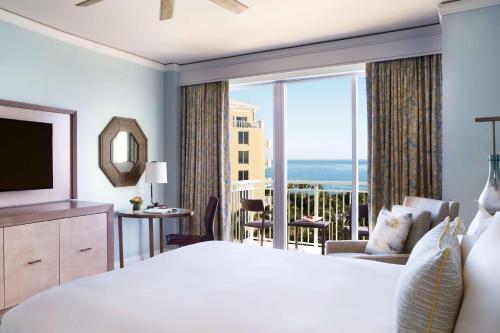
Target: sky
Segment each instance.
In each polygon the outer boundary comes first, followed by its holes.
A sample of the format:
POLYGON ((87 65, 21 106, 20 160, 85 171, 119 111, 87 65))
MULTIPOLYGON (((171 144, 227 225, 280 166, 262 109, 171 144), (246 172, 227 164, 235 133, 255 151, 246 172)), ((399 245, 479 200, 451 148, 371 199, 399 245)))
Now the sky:
MULTIPOLYGON (((291 82, 287 84, 287 152, 289 160, 320 160, 343 159, 351 160, 352 154, 351 91, 351 77, 339 77, 291 82)), ((230 100, 235 99, 258 107, 257 120, 263 120, 265 125, 266 139, 272 142, 273 128, 273 90, 271 84, 232 88, 230 92, 230 100)), ((366 102, 366 83, 364 77, 358 77, 358 159, 367 159, 367 125, 366 102)))

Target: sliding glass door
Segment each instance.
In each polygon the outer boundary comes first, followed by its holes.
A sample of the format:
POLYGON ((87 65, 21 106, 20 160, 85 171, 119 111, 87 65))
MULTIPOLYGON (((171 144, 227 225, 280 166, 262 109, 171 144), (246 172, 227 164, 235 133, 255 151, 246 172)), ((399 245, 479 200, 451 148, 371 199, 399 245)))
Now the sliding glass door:
MULTIPOLYGON (((329 221, 331 225, 327 227, 327 239, 341 239, 345 238, 341 215, 350 209, 350 198, 352 187, 352 117, 351 76, 339 76, 320 79, 295 81, 287 84, 287 131, 288 181, 287 206, 289 222, 306 219, 329 221)), ((318 252, 322 233, 318 228, 301 227, 296 230, 289 227, 289 241, 295 245, 290 247, 318 252)))
POLYGON ((239 141, 236 146, 230 145, 235 152, 231 160, 232 176, 233 233, 235 240, 242 240, 247 243, 258 245, 259 230, 241 231, 241 224, 260 217, 240 214, 239 197, 262 198, 272 215, 266 216, 274 219, 274 229, 264 231, 265 245, 321 253, 322 230, 317 228, 289 228, 288 223, 309 218, 328 222, 324 239, 354 239, 364 237, 365 223, 362 218, 367 200, 367 132, 365 78, 361 72, 319 78, 282 81, 259 85, 233 86, 231 90, 231 115, 237 126, 240 121, 248 122, 250 118, 246 118, 236 111, 237 107, 256 108, 255 116, 252 120, 257 122, 264 139, 254 145, 259 148, 244 146, 248 135, 255 137, 259 134, 244 134, 238 126, 232 130, 232 142, 239 141), (243 166, 260 172, 250 172, 241 179, 235 175, 243 166), (363 225, 358 225, 359 219, 363 225))

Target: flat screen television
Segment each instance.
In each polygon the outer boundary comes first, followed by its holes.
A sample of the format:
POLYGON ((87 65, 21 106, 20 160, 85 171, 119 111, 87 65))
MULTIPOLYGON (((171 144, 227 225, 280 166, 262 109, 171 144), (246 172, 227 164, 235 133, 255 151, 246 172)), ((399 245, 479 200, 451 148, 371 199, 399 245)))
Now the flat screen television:
POLYGON ((0 192, 45 189, 53 188, 53 127, 51 123, 47 123, 17 120, 0 118, 0 192))

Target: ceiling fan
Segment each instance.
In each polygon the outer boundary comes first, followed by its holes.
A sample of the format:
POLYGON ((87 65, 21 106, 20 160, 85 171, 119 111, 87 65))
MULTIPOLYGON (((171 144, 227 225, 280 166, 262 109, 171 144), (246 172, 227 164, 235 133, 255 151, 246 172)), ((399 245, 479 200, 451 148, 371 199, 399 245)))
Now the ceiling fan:
MULTIPOLYGON (((248 9, 248 7, 242 3, 236 0, 208 0, 236 14, 239 14, 244 11, 248 9)), ((160 0, 160 20, 167 20, 172 18, 174 13, 175 0, 160 0)), ((86 0, 76 4, 76 6, 83 7, 88 7, 104 0, 86 0)))

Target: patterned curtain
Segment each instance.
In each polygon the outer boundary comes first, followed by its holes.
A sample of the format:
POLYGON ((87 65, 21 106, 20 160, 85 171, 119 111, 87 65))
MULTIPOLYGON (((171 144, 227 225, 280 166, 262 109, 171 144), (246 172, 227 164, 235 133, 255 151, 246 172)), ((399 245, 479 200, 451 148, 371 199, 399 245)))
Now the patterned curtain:
POLYGON ((230 213, 229 209, 230 205, 229 138, 229 103, 228 98, 229 86, 228 82, 213 82, 215 83, 200 84, 182 87, 182 118, 181 201, 182 207, 190 208, 195 211, 195 215, 190 226, 183 224, 183 233, 190 233, 200 235, 205 235, 205 228, 203 224, 203 217, 210 195, 219 198, 219 208, 214 231, 217 238, 230 241, 231 234, 230 213))
POLYGON ((382 207, 390 208, 393 204, 400 204, 406 195, 440 199, 442 192, 442 136, 441 131, 442 91, 442 78, 441 55, 426 56, 367 64, 368 138, 368 162, 369 188, 372 217, 372 222, 382 207))

